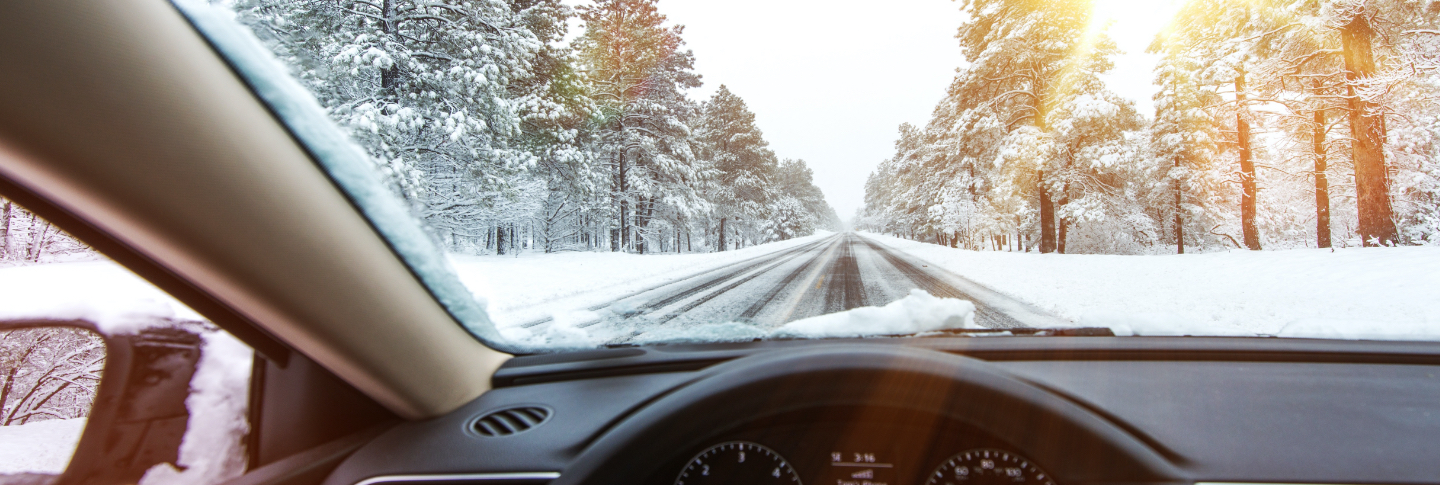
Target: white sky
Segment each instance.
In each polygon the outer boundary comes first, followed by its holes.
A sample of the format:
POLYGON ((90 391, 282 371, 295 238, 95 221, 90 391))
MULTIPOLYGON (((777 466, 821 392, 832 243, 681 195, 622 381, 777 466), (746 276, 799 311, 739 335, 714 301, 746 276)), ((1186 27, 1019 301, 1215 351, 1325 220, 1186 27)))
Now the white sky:
MULTIPOLYGON (((804 159, 814 171, 815 181, 842 219, 849 220, 863 203, 865 180, 879 162, 891 156, 900 123, 907 122, 923 127, 953 77, 955 68, 964 63, 955 34, 962 18, 958 4, 949 0, 893 0, 864 2, 832 0, 660 0, 658 9, 674 24, 686 25, 684 38, 697 57, 696 68, 706 85, 691 92, 693 99, 705 100, 722 84, 745 100, 778 157, 804 159)), ((1126 55, 1116 61, 1116 71, 1106 78, 1113 89, 1136 100, 1142 113, 1153 115, 1150 101, 1153 58, 1142 51, 1172 13, 1174 0, 1098 0, 1102 14, 1118 19, 1110 31, 1126 55)), ((569 0, 571 5, 589 2, 569 0)))

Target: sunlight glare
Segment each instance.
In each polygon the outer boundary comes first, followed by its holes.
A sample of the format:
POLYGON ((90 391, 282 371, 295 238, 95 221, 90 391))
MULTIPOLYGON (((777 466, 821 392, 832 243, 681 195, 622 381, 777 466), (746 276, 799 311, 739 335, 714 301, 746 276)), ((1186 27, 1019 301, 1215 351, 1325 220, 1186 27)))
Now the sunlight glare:
POLYGON ((1091 20, 1092 29, 1107 26, 1109 35, 1122 44, 1134 44, 1141 40, 1146 44, 1169 23, 1171 19, 1183 4, 1183 0, 1094 0, 1094 14, 1091 20))

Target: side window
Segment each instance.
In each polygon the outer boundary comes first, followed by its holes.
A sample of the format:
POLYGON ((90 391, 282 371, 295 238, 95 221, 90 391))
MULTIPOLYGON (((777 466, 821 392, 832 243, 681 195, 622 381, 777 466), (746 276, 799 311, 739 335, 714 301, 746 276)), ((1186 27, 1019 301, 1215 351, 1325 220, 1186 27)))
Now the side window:
POLYGON ((253 356, 251 349, 169 295, 12 201, 0 198, 0 483, 48 483, 63 473, 100 474, 133 484, 215 484, 242 474, 246 468, 247 412, 253 356), (104 465, 73 460, 78 446, 83 457, 104 456, 104 465), (128 360, 127 372, 112 371, 117 358, 128 360), (116 388, 126 389, 125 399, 106 401, 116 388))

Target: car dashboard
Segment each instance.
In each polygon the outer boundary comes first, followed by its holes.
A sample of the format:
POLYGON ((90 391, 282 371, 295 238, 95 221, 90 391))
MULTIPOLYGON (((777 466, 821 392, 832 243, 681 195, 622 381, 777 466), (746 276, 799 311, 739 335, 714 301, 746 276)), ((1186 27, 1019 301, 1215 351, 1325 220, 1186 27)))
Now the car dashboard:
POLYGON ((1423 343, 1218 338, 1016 337, 763 342, 609 349, 514 358, 494 375, 493 390, 444 417, 395 425, 364 445, 329 475, 327 485, 449 483, 633 483, 638 484, 775 483, 845 485, 993 484, 1392 483, 1440 483, 1440 366, 1440 347, 1423 343))

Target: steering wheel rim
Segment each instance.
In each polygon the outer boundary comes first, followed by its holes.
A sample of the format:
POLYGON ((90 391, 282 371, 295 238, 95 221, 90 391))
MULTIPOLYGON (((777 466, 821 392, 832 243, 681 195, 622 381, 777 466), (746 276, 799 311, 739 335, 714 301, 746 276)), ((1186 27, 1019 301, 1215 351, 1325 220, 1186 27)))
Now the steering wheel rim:
POLYGON ((966 423, 1014 445, 1056 475, 1077 482, 1112 480, 1140 483, 1184 481, 1177 466, 1121 427, 1063 397, 1013 377, 994 364, 962 356, 913 347, 843 344, 761 353, 710 367, 699 377, 648 404, 619 421, 583 451, 553 484, 632 483, 652 477, 673 453, 714 437, 718 430, 730 429, 765 417, 823 407, 845 406, 880 407, 927 412, 966 423))

